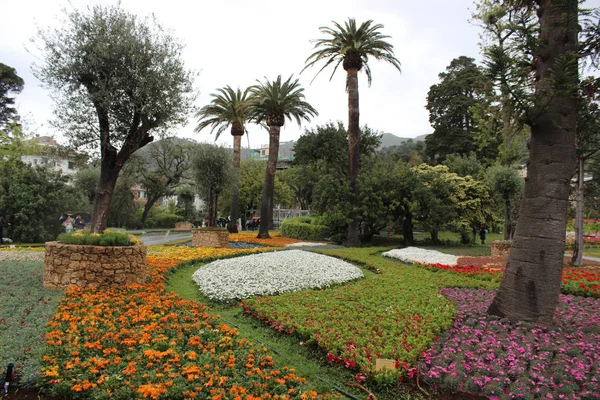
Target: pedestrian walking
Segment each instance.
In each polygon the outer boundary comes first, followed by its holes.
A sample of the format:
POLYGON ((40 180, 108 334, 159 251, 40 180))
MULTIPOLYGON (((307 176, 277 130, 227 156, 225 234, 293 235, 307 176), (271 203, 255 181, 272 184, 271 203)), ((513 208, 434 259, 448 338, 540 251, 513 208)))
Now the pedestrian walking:
POLYGON ((63 225, 65 228, 66 233, 71 233, 73 232, 74 222, 72 217, 70 216, 72 215, 68 215, 64 222, 63 221, 63 225))
POLYGON ((486 235, 488 231, 483 227, 482 227, 479 233, 481 242, 482 246, 483 245, 485 244, 486 236, 486 235))

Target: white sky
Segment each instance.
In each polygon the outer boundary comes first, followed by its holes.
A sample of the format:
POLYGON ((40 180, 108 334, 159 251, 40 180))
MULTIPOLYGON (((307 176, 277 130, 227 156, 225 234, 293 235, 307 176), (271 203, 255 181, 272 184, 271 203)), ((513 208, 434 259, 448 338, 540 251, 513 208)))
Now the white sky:
MULTIPOLYGON (((331 69, 325 70, 310 84, 319 67, 314 67, 298 75, 312 51, 310 40, 322 37, 318 27, 331 25, 332 20, 342 23, 350 17, 360 22, 370 19, 384 25, 382 32, 392 37, 389 41, 402 65, 402 75, 391 65, 374 60, 370 62, 373 78, 372 86, 368 87, 365 73, 359 73, 360 124, 403 137, 413 137, 432 132, 425 107, 428 88, 438 82, 438 73, 443 72, 452 59, 463 55, 479 59, 479 28, 469 23, 474 6, 472 0, 429 0, 421 1, 399 0, 305 0, 300 2, 285 0, 121 0, 123 8, 140 16, 154 14, 164 27, 173 31, 186 45, 184 57, 187 67, 200 72, 196 82, 200 95, 196 104, 199 108, 206 105, 215 89, 227 85, 244 88, 266 78, 273 80, 280 74, 286 79, 292 74, 299 79, 305 89, 306 100, 320 113, 318 117, 300 127, 294 122, 287 121, 281 132, 281 141, 296 140, 305 129, 331 121, 340 120, 347 124, 347 97, 345 91, 345 71, 340 67, 330 82, 331 69)), ((47 122, 52 119, 53 102, 30 71, 31 64, 36 61, 36 48, 29 42, 39 28, 56 27, 68 2, 64 0, 16 0, 3 3, 3 20, 0 26, 0 61, 14 68, 25 81, 25 88, 17 98, 18 111, 25 119, 29 133, 61 135, 52 130, 47 122)), ((197 134, 192 132, 197 120, 190 116, 188 124, 176 130, 175 135, 202 141, 214 141, 209 129, 197 134)), ((251 148, 268 143, 268 133, 251 124, 248 128, 251 148)), ((115 4, 118 0, 71 0, 71 4, 79 9, 92 3, 115 4)), ((218 141, 230 147, 232 142, 229 132, 224 132, 218 141)), ((587 0, 585 7, 600 7, 600 0, 587 0)), ((243 147, 249 142, 244 137, 243 147)))

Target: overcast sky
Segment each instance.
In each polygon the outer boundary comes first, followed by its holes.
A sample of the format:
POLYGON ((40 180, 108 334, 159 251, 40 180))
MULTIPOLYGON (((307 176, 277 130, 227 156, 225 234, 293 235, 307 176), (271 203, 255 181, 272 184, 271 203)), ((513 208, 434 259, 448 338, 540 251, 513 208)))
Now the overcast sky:
MULTIPOLYGON (((331 70, 325 70, 310 84, 319 68, 311 68, 298 75, 312 51, 310 40, 322 37, 319 26, 331 26, 331 21, 341 22, 354 17, 359 23, 369 19, 384 25, 382 32, 391 36, 389 41, 402 65, 402 74, 389 64, 374 60, 370 62, 373 78, 372 86, 368 87, 365 73, 359 73, 360 123, 381 132, 387 132, 403 137, 413 137, 432 132, 425 107, 428 88, 438 82, 438 76, 453 59, 462 55, 480 59, 478 45, 480 29, 469 22, 474 7, 473 0, 305 0, 300 2, 285 0, 121 0, 122 8, 141 16, 154 14, 164 27, 171 30, 185 44, 184 59, 188 68, 200 72, 195 83, 200 93, 196 103, 199 108, 206 105, 215 89, 227 85, 244 88, 266 78, 274 80, 280 73, 285 79, 292 74, 299 79, 305 90, 306 99, 319 113, 318 117, 300 127, 294 122, 287 121, 281 132, 281 141, 296 140, 304 130, 329 121, 347 121, 347 97, 345 91, 345 71, 340 67, 330 82, 331 70)), ((25 82, 25 88, 17 98, 19 113, 26 118, 28 132, 41 135, 54 134, 60 139, 60 133, 53 131, 48 122, 52 117, 53 102, 31 72, 31 64, 36 61, 36 49, 30 42, 38 28, 57 27, 64 7, 71 7, 66 0, 17 0, 3 3, 3 20, 0 26, 0 61, 15 68, 25 82)), ((192 138, 199 141, 214 141, 209 129, 197 134, 192 131, 197 122, 191 115, 188 124, 172 132, 178 136, 192 138)), ((250 146, 255 148, 268 143, 268 134, 258 126, 248 125, 250 146)), ((95 3, 116 4, 117 0, 72 0, 71 5, 79 9, 95 3)), ((218 142, 230 146, 232 142, 229 133, 224 133, 218 142)), ((586 7, 600 6, 600 0, 587 0, 586 7)), ((249 144, 244 137, 242 146, 249 144)))

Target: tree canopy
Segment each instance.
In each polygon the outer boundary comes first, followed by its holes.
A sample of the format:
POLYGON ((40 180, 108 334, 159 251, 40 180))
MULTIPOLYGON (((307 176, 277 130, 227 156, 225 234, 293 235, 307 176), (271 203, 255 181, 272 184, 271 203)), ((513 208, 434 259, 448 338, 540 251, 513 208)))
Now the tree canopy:
POLYGON ((0 62, 0 127, 17 117, 17 111, 14 107, 15 100, 12 95, 20 93, 24 86, 24 82, 22 78, 18 76, 15 69, 0 62))

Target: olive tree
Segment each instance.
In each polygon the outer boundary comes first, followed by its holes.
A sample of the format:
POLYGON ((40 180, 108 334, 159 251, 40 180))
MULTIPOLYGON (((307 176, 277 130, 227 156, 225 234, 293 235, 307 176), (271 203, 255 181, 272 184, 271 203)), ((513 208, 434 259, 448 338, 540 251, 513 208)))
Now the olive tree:
POLYGON ((153 18, 142 19, 122 9, 120 5, 112 6, 95 5, 84 10, 65 10, 65 19, 59 28, 50 28, 39 31, 37 40, 43 59, 42 64, 34 66, 34 74, 53 92, 55 101, 56 126, 62 130, 76 147, 93 149, 100 152, 100 177, 92 215, 91 231, 102 232, 107 224, 109 206, 120 171, 134 152, 153 141, 154 132, 160 133, 183 121, 190 110, 194 95, 192 84, 192 73, 185 68, 181 56, 183 46, 153 18))

